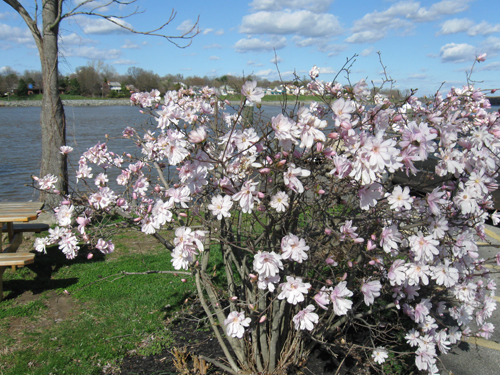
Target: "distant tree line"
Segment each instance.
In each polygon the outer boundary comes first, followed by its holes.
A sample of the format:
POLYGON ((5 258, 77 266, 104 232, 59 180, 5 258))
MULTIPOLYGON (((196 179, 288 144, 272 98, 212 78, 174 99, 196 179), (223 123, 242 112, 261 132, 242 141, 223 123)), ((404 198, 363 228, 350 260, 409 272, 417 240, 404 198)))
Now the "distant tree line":
MULTIPOLYGON (((150 70, 146 70, 139 67, 130 67, 125 74, 118 74, 114 67, 99 60, 91 60, 84 66, 77 67, 73 73, 59 77, 60 92, 70 95, 80 95, 90 97, 128 97, 131 91, 150 91, 156 88, 163 93, 169 90, 177 90, 183 87, 201 87, 206 86, 220 88, 233 88, 238 92, 244 81, 242 77, 227 75, 216 77, 183 76, 182 74, 169 74, 162 76, 150 70), (110 82, 119 83, 121 87, 119 92, 110 89, 110 82)), ((18 96, 41 93, 43 89, 42 76, 41 71, 27 70, 20 74, 8 66, 0 72, 0 96, 16 94, 18 96)), ((259 86, 273 88, 280 85, 280 81, 273 81, 259 78, 259 86)), ((247 75, 245 80, 258 78, 247 75)))

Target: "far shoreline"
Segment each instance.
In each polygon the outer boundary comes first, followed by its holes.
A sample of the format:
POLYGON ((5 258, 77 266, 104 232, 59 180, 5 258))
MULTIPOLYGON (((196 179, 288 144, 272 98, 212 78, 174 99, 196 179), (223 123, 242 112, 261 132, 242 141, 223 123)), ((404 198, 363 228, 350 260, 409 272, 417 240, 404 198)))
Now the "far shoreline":
MULTIPOLYGON (((90 99, 86 100, 77 99, 73 100, 62 100, 64 106, 76 106, 81 107, 86 106, 90 107, 107 106, 134 106, 129 99, 90 99)), ((41 107, 43 101, 39 100, 16 100, 14 101, 0 101, 0 108, 15 107, 41 107)), ((283 102, 277 101, 262 101, 260 104, 263 106, 281 106, 283 102)), ((241 104, 239 101, 231 101, 230 104, 233 106, 241 104)), ((305 101, 298 101, 302 104, 310 104, 311 100, 305 101)), ((289 106, 293 102, 288 101, 289 106)))

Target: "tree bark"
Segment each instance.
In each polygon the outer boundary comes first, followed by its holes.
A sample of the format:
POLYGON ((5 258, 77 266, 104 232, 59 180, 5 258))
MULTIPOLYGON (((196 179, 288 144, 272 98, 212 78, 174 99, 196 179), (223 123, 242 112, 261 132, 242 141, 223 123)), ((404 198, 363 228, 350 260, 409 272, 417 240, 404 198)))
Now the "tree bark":
MULTIPOLYGON (((43 24, 42 39, 42 49, 40 55, 44 87, 44 93, 42 102, 41 119, 42 148, 41 169, 40 176, 51 174, 59 178, 55 188, 62 192, 67 192, 67 186, 68 176, 66 156, 60 153, 60 147, 65 145, 66 135, 66 124, 64 110, 59 91, 58 72, 58 41, 59 25, 58 14, 62 0, 46 0, 43 2, 42 17, 43 24)), ((56 195, 46 194, 41 194, 40 199, 52 208, 60 202, 60 197, 56 195)))

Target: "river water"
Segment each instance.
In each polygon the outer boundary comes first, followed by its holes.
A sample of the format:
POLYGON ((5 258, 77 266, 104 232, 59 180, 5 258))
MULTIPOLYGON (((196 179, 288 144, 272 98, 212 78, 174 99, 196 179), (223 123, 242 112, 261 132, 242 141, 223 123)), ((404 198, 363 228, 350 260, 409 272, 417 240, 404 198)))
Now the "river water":
MULTIPOLYGON (((38 200, 38 194, 32 187, 26 186, 31 184, 31 175, 39 176, 41 151, 40 107, 1 107, 0 115, 0 201, 17 201, 38 200)), ((77 107, 65 106, 67 125, 67 144, 75 148, 72 157, 75 162, 80 154, 98 142, 104 142, 107 134, 111 137, 108 144, 109 150, 123 151, 134 153, 138 148, 129 140, 111 138, 119 137, 126 126, 138 127, 143 125, 147 120, 148 116, 140 113, 137 107, 127 106, 77 107)), ((280 107, 262 106, 267 118, 281 113, 280 107)), ((70 166, 70 179, 75 179, 70 166)), ((497 111, 500 107, 496 106, 490 110, 497 111)))

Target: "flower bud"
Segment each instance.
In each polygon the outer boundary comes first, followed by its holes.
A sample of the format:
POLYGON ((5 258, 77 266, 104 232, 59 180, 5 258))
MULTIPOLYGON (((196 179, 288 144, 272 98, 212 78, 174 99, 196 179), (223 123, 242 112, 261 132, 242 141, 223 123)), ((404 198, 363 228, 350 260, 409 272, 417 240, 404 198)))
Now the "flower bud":
POLYGON ((333 232, 331 229, 327 228, 326 227, 324 231, 326 235, 331 235, 333 232))
POLYGON ((259 173, 262 174, 267 174, 271 172, 271 169, 269 168, 263 168, 259 170, 259 173))
POLYGON ((89 260, 93 258, 93 253, 88 253, 87 256, 88 261, 89 260))
POLYGON ((265 194, 261 192, 259 192, 257 193, 258 197, 258 198, 263 199, 265 196, 265 194))
POLYGON ((316 148, 317 152, 321 152, 323 149, 323 144, 320 142, 319 141, 316 145, 316 148))
POLYGON ((326 281, 327 286, 328 285, 333 285, 333 284, 332 280, 328 279, 326 281))
POLYGON ((293 152, 293 156, 296 158, 300 158, 302 156, 300 151, 296 150, 293 152))
POLYGON ((277 163, 278 167, 280 167, 284 165, 285 163, 286 165, 286 160, 282 160, 277 163))
POLYGON ((259 323, 262 323, 266 321, 267 320, 267 316, 265 315, 264 315, 259 319, 259 323))
POLYGON ((183 217, 187 217, 188 215, 185 213, 181 212, 180 214, 179 212, 179 216, 183 217))

